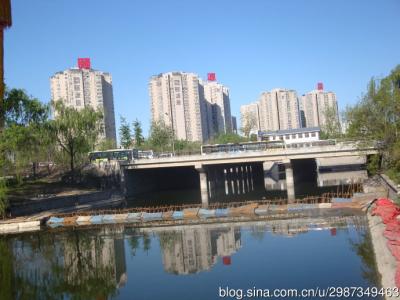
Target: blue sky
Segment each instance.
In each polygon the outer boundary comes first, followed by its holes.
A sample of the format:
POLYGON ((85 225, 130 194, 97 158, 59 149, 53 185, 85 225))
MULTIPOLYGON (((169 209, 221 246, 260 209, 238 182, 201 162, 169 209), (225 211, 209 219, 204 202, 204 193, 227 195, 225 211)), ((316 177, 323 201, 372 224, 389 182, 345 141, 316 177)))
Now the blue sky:
POLYGON ((49 77, 56 72, 74 66, 78 57, 91 57, 93 68, 109 72, 113 75, 114 98, 117 126, 121 114, 131 122, 138 117, 147 133, 150 121, 150 108, 148 90, 149 76, 163 72, 182 70, 199 74, 204 79, 208 72, 216 72, 218 81, 230 88, 232 113, 239 116, 239 105, 255 101, 262 91, 278 87, 296 89, 299 95, 313 89, 318 81, 323 81, 326 89, 336 92, 340 108, 356 102, 365 90, 368 81, 372 76, 383 77, 400 62, 400 1, 394 0, 289 0, 249 0, 245 1, 225 0, 160 0, 156 1, 118 0, 62 0, 12 0, 13 26, 5 33, 5 77, 7 86, 27 89, 28 93, 46 102, 50 101, 49 77))

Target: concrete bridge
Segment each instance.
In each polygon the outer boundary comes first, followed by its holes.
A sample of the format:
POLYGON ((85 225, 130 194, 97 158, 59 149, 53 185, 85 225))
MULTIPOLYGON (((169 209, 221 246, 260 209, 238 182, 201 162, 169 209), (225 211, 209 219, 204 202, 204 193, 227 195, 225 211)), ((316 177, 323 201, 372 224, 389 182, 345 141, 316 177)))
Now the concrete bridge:
POLYGON ((212 154, 137 160, 121 164, 121 177, 123 190, 126 196, 130 196, 160 189, 168 189, 195 188, 200 189, 202 204, 207 207, 210 198, 218 198, 223 193, 233 195, 245 194, 254 190, 257 185, 267 186, 266 180, 278 176, 274 170, 278 164, 284 167, 287 195, 289 201, 294 199, 295 195, 294 188, 293 163, 311 159, 316 167, 324 167, 339 168, 348 165, 361 165, 366 163, 367 156, 378 153, 374 146, 364 146, 353 142, 351 143, 337 143, 333 145, 323 145, 313 146, 306 144, 299 148, 286 148, 270 149, 263 151, 252 151, 229 153, 216 153, 212 154))

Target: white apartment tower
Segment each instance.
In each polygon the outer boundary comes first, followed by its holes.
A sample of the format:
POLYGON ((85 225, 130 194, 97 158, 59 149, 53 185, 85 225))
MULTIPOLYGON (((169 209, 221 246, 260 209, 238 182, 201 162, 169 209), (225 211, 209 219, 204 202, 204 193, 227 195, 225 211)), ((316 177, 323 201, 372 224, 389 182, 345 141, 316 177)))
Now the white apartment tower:
POLYGON ((336 114, 337 119, 339 123, 338 106, 336 97, 335 93, 331 92, 325 91, 322 83, 318 83, 316 90, 311 91, 307 93, 301 97, 300 107, 302 116, 302 123, 303 127, 319 127, 324 128, 326 125, 326 109, 331 107, 336 114))
POLYGON ((249 125, 247 124, 250 123, 251 129, 250 133, 255 133, 256 135, 260 129, 261 131, 260 123, 259 106, 259 102, 254 102, 246 105, 242 105, 240 108, 241 120, 241 128, 245 128, 249 125))
POLYGON ((229 93, 229 89, 223 85, 215 81, 216 80, 215 73, 208 73, 208 81, 202 83, 204 90, 204 97, 206 101, 207 106, 208 132, 210 138, 214 137, 221 133, 228 133, 232 132, 232 118, 231 113, 229 93))
POLYGON ((206 104, 204 100, 204 91, 197 75, 192 73, 178 72, 167 72, 151 77, 149 85, 149 90, 151 102, 152 122, 162 122, 167 125, 172 127, 176 139, 192 141, 203 141, 208 140, 207 116, 206 111, 207 111, 206 104))
POLYGON ((229 95, 229 89, 214 81, 216 77, 209 76, 208 81, 204 81, 199 78, 197 74, 182 72, 169 72, 150 77, 149 90, 151 106, 152 121, 160 121, 167 125, 172 127, 176 139, 205 142, 219 133, 231 132, 232 128, 229 95))
POLYGON ((260 127, 262 131, 273 131, 300 128, 300 121, 298 100, 296 91, 284 89, 274 89, 270 91, 262 93, 259 100, 260 127))
POLYGON ((102 125, 102 130, 100 138, 116 141, 116 133, 113 94, 112 78, 109 73, 91 69, 90 58, 80 58, 78 61, 78 67, 69 69, 56 73, 50 78, 51 96, 52 101, 62 101, 65 106, 72 107, 79 110, 85 107, 93 107, 95 110, 100 109, 104 115, 102 125))

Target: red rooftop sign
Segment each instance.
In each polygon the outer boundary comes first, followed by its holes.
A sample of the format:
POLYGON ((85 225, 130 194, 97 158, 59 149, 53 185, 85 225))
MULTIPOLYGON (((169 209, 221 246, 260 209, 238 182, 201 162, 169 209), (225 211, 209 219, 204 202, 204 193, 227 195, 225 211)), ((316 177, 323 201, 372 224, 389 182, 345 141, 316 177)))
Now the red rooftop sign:
POLYGON ((216 74, 214 73, 208 73, 207 75, 208 81, 216 81, 216 74))
POLYGON ((323 90, 324 89, 323 84, 322 82, 318 82, 317 87, 318 90, 323 90))
POLYGON ((81 69, 90 69, 91 67, 91 65, 90 58, 78 58, 78 68, 81 69))

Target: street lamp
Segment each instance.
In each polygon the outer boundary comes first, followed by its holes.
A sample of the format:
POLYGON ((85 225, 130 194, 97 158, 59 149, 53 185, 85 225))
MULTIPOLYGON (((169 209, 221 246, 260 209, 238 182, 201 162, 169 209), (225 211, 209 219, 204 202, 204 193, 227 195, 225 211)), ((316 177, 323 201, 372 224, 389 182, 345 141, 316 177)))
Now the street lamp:
POLYGON ((174 139, 174 129, 172 120, 171 116, 167 113, 165 113, 166 117, 167 115, 169 119, 171 124, 172 134, 172 151, 174 156, 175 156, 175 152, 174 139))

